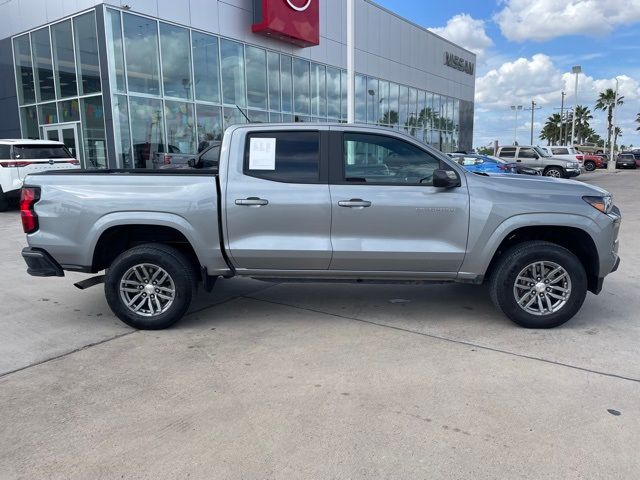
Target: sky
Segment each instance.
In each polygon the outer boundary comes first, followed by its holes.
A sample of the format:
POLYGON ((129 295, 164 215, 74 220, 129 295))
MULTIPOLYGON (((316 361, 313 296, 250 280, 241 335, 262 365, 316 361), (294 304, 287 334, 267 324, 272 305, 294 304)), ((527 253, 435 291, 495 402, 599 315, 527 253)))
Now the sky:
POLYGON ((578 104, 588 106, 592 112, 591 126, 601 137, 606 138, 606 113, 595 109, 598 93, 607 88, 615 88, 615 77, 619 78, 620 92, 626 102, 618 109, 616 123, 623 131, 622 144, 640 146, 639 124, 634 122, 640 109, 640 0, 451 0, 447 2, 434 2, 422 0, 375 0, 379 4, 420 25, 429 29, 477 54, 474 136, 474 147, 486 146, 496 140, 503 144, 513 143, 516 131, 520 145, 530 142, 531 112, 521 112, 516 119, 510 105, 521 105, 530 109, 532 99, 542 108, 534 112, 534 144, 547 144, 538 138, 543 125, 549 115, 560 112, 562 91, 568 92, 564 104, 573 107, 575 76, 570 73, 573 65, 581 65, 583 73, 579 75, 578 104))

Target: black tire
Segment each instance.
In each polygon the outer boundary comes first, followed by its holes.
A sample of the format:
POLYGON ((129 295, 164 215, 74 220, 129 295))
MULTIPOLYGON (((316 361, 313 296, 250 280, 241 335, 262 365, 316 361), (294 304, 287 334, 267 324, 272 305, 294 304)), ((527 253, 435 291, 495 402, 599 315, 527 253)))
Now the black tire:
POLYGON ((587 291, 587 277, 584 267, 578 258, 570 251, 556 244, 543 241, 530 241, 516 245, 504 253, 498 261, 491 276, 489 285, 492 301, 507 317, 515 323, 525 328, 542 329, 553 328, 563 324, 572 318, 580 309, 585 299, 587 291), (563 268, 568 275, 571 287, 570 292, 565 304, 555 312, 542 315, 536 315, 528 312, 517 303, 514 287, 519 274, 528 266, 535 262, 552 262, 563 268))
POLYGON ((544 172, 544 176, 552 177, 557 178, 566 178, 566 176, 564 170, 560 167, 548 167, 544 172))
MULTIPOLYGON (((156 330, 168 328, 182 318, 187 311, 189 307, 196 288, 196 275, 192 264, 187 257, 175 248, 161 244, 146 244, 129 249, 116 258, 107 271, 105 281, 105 293, 108 304, 115 315, 126 324, 134 328, 144 330, 156 330), (143 314, 134 312, 126 303, 120 288, 121 283, 129 273, 133 267, 143 264, 158 267, 166 272, 173 285, 174 293, 172 302, 168 307, 157 314, 150 312, 143 314)), ((153 289, 151 281, 144 282, 153 289)), ((149 297, 156 297, 151 291, 149 297)), ((140 292, 146 297, 147 293, 140 292)))
POLYGON ((2 192, 2 189, 0 189, 0 212, 8 211, 9 207, 9 202, 7 196, 7 195, 2 192))
POLYGON ((585 161, 584 164, 585 170, 589 172, 595 171, 597 167, 596 166, 595 162, 591 161, 585 161))

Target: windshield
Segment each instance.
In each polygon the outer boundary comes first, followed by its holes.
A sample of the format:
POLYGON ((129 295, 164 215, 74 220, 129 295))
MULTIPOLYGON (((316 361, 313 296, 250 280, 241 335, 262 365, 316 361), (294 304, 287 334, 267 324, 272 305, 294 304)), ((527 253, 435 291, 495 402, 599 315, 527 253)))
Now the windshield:
POLYGON ((552 157, 548 153, 539 147, 533 147, 536 151, 541 157, 552 157))
POLYGON ((64 145, 53 145, 28 145, 14 146, 14 155, 16 159, 30 160, 49 159, 74 158, 64 145))

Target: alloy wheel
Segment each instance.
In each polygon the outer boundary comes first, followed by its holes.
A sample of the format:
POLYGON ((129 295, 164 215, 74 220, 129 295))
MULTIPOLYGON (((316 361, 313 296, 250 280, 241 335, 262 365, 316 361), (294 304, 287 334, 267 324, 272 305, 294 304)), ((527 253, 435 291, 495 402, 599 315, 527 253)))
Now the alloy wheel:
POLYGON ((516 278, 513 289, 513 294, 518 306, 531 315, 541 316, 550 315, 559 311, 567 304, 571 294, 571 279, 567 271, 557 263, 548 261, 539 261, 530 264, 523 268, 516 278))
POLYGON ((167 311, 174 302, 176 291, 175 284, 169 273, 157 265, 145 263, 136 265, 127 270, 121 279, 119 289, 121 298, 127 308, 134 313, 146 317, 157 316, 167 311))

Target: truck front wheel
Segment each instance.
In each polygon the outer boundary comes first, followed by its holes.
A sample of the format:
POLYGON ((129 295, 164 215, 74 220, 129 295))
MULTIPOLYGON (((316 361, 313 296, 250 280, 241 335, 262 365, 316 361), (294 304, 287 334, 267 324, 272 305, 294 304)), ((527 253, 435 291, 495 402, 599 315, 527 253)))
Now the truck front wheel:
POLYGON ((190 305, 196 286, 194 269, 186 256, 173 247, 161 244, 146 244, 129 249, 116 258, 108 269, 105 280, 105 293, 108 304, 115 315, 126 324, 136 329, 153 330, 168 328, 183 317, 190 305))
POLYGON ((504 314, 517 324, 526 328, 537 328, 542 329, 556 327, 570 320, 580 309, 585 299, 587 291, 587 275, 581 262, 572 252, 556 244, 542 241, 529 241, 514 246, 500 257, 491 277, 490 290, 493 302, 504 314))
POLYGON ((544 172, 544 176, 547 176, 557 178, 563 178, 566 176, 562 168, 558 167, 548 167, 544 172))

